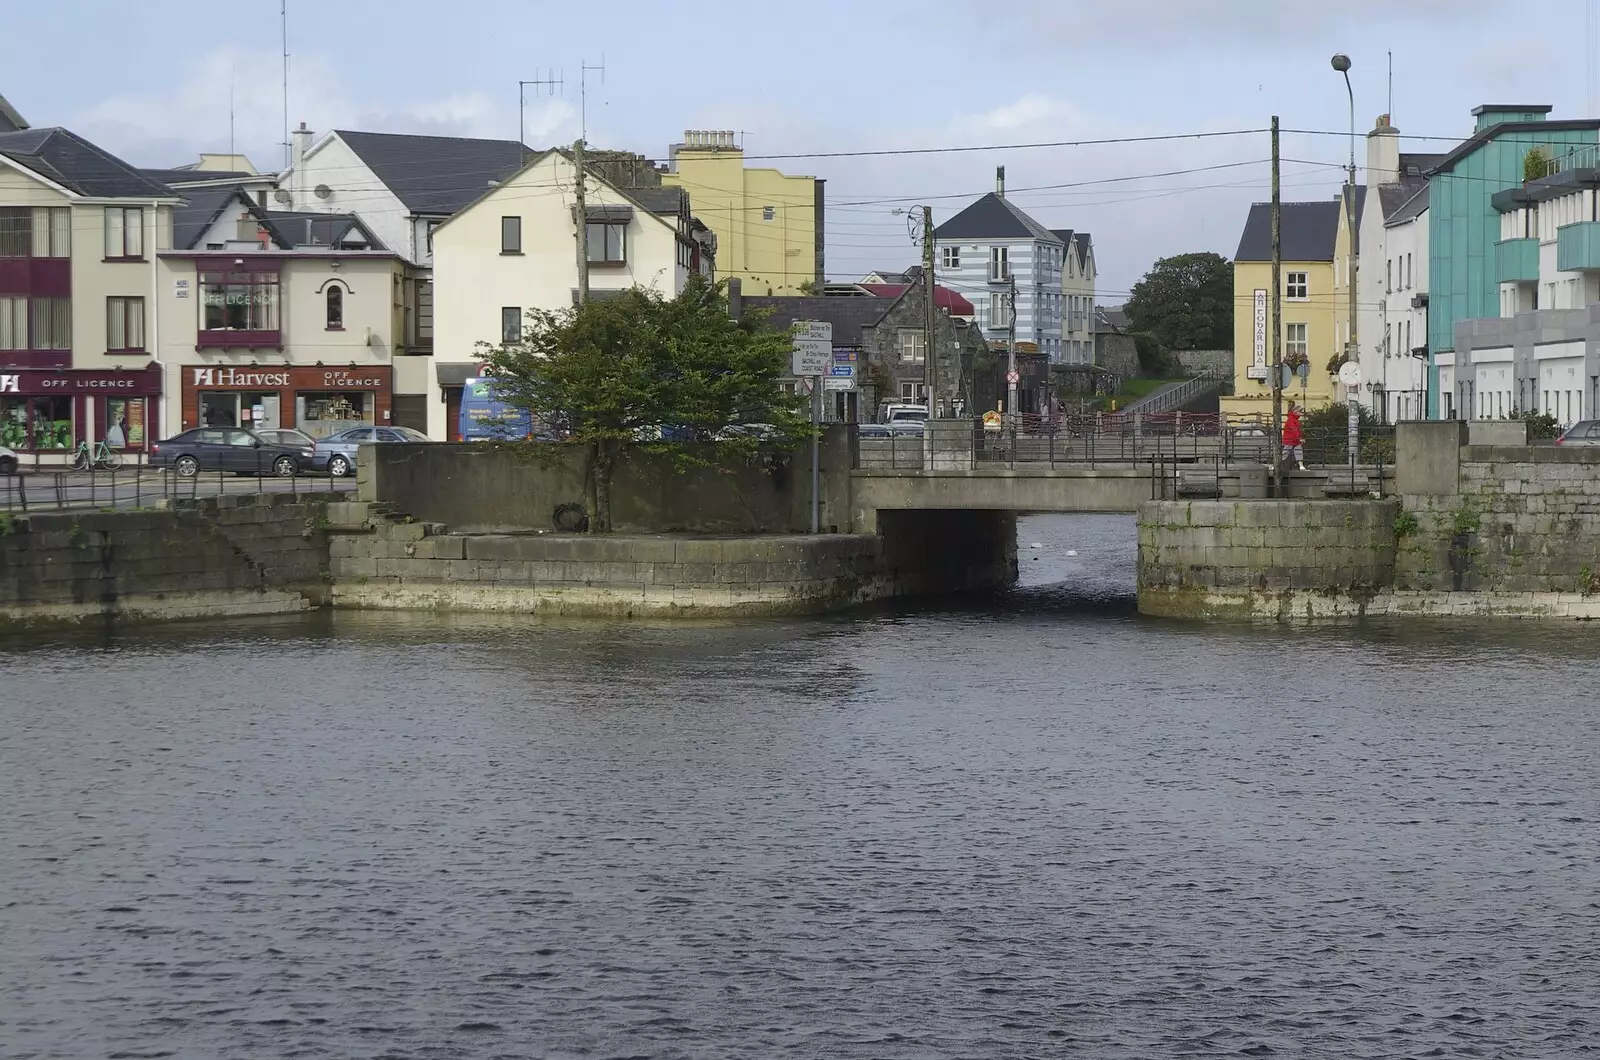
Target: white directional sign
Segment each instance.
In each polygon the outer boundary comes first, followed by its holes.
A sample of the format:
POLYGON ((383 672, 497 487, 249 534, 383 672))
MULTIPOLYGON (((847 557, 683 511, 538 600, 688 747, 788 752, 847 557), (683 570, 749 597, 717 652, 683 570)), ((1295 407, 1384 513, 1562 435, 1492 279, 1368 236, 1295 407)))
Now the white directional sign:
POLYGON ((792 324, 792 374, 798 377, 828 375, 833 364, 832 327, 831 322, 813 321, 797 321, 792 324))

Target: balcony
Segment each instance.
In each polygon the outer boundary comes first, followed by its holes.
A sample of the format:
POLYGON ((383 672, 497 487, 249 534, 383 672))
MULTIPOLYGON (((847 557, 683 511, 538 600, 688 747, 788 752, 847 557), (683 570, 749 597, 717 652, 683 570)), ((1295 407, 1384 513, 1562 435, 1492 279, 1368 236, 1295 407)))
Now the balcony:
POLYGON ((1536 283, 1539 278, 1539 242, 1537 238, 1517 238, 1498 241, 1495 245, 1495 275, 1498 283, 1536 283))
POLYGON ((1600 271, 1600 222, 1589 221, 1566 225, 1557 229, 1557 269, 1561 271, 1600 271))

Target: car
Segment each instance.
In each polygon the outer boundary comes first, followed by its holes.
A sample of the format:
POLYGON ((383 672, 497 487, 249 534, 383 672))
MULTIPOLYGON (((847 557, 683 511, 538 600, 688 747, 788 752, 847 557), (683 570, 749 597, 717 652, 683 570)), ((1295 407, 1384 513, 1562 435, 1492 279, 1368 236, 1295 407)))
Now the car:
POLYGON ((278 444, 249 429, 227 427, 194 428, 171 438, 153 443, 148 454, 149 467, 170 468, 182 477, 193 477, 203 470, 225 471, 240 474, 273 474, 282 477, 292 477, 310 469, 317 451, 307 447, 278 444))
POLYGON ((1555 439, 1555 444, 1566 446, 1600 446, 1600 420, 1581 420, 1574 423, 1555 439))
POLYGON ((9 448, 0 446, 0 475, 11 475, 16 474, 20 463, 17 454, 9 448))
POLYGON ((327 455, 317 451, 316 441, 307 433, 292 428, 262 428, 255 431, 263 440, 300 449, 311 449, 315 454, 307 470, 322 472, 326 471, 327 455))
POLYGON ((894 433, 887 424, 859 423, 856 427, 858 437, 862 439, 874 438, 879 439, 892 437, 894 433))
POLYGON ((774 425, 761 423, 747 423, 743 424, 731 424, 714 432, 711 437, 716 441, 725 441, 740 438, 751 437, 764 441, 777 439, 783 436, 782 430, 774 425))
POLYGON ((892 403, 884 407, 884 422, 891 423, 897 420, 908 418, 925 420, 928 415, 927 406, 922 404, 892 403))
POLYGON ((356 466, 359 447, 364 444, 407 443, 429 442, 427 436, 411 428, 362 426, 349 428, 321 440, 316 446, 317 459, 322 469, 335 478, 352 474, 356 466))

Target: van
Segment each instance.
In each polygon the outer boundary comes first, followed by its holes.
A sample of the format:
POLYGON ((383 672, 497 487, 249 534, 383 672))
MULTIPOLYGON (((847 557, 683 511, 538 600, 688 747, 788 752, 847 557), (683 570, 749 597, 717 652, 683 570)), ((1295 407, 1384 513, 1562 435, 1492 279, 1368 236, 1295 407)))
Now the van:
POLYGON ((884 408, 884 423, 893 423, 903 421, 925 421, 928 417, 927 406, 920 404, 889 404, 884 408))
POLYGON ((494 391, 492 379, 481 377, 466 379, 463 389, 459 417, 459 436, 463 442, 519 440, 529 438, 533 432, 533 420, 529 410, 512 407, 500 401, 494 391))

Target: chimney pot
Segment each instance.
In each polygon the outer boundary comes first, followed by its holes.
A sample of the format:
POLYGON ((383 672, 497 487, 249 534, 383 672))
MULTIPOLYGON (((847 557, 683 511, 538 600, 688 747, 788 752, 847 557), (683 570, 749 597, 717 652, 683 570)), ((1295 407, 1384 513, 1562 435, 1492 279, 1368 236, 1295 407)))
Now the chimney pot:
POLYGON ((1003 165, 996 168, 996 193, 999 197, 1004 198, 1005 192, 1005 168, 1003 165))

